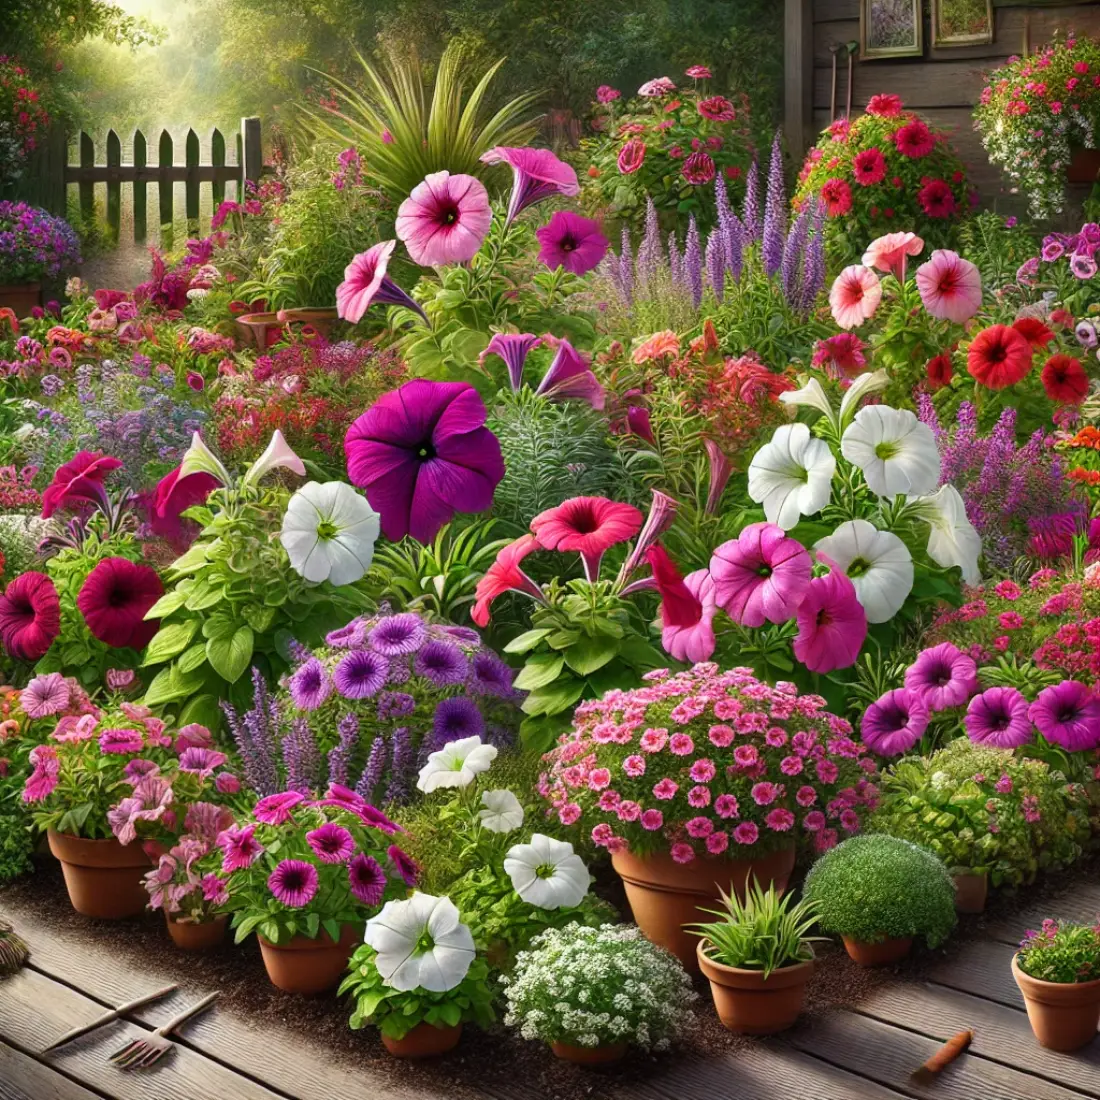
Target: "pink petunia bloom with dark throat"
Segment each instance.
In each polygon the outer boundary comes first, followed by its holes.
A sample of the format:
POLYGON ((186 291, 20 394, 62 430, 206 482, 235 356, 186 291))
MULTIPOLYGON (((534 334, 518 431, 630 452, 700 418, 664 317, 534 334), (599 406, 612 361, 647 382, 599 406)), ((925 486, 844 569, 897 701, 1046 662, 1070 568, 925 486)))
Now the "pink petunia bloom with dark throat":
POLYGON ((357 254, 345 268, 344 279, 336 289, 337 315, 353 324, 358 323, 372 304, 396 305, 405 307, 417 313, 428 323, 423 308, 387 275, 388 264, 396 245, 396 240, 387 240, 374 245, 365 252, 357 254))
POLYGON ((570 211, 559 210, 553 214, 548 224, 538 229, 536 235, 540 243, 539 260, 552 271, 560 267, 575 275, 583 275, 597 267, 608 251, 609 243, 597 222, 570 211))
POLYGON ((403 242, 414 261, 427 267, 468 261, 477 253, 490 227, 492 215, 488 194, 483 184, 473 176, 442 171, 429 174, 400 205, 395 225, 396 234, 403 242))
POLYGON ((580 189, 575 170, 556 156, 551 150, 542 148, 498 146, 482 155, 481 162, 488 164, 506 163, 513 169, 513 185, 505 222, 505 228, 526 208, 555 195, 570 197, 576 196, 580 189))
POLYGON ((77 597, 77 605, 91 633, 102 642, 117 648, 143 649, 159 630, 159 620, 145 621, 145 615, 163 594, 164 588, 155 569, 119 556, 100 561, 86 578, 77 597))

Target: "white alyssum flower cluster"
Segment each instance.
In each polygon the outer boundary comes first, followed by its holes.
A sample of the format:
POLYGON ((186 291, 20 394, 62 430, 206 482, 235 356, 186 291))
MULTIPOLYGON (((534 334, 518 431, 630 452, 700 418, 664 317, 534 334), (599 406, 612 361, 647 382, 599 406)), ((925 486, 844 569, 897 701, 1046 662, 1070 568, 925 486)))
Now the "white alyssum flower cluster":
POLYGON ((673 955, 646 940, 636 926, 606 924, 596 929, 574 924, 542 933, 532 941, 529 950, 519 953, 512 975, 501 977, 506 999, 505 1025, 517 1028, 522 1038, 547 1042, 560 1041, 585 1048, 625 1043, 647 1050, 664 1051, 695 1021, 691 1006, 697 998, 685 969, 673 955))

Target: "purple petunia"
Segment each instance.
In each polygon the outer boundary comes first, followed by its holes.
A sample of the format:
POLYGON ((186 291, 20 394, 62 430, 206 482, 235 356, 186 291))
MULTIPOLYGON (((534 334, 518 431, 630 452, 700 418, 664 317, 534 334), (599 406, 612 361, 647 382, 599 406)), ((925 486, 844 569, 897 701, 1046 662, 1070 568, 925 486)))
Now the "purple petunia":
POLYGON ((1100 698, 1084 684, 1072 679, 1046 688, 1040 692, 1029 711, 1030 718, 1045 739, 1070 751, 1085 751, 1100 747, 1100 698))
POLYGON ((369 698, 378 693, 385 684, 389 666, 388 660, 382 654, 367 650, 353 650, 336 665, 333 674, 333 678, 337 691, 347 699, 360 699, 369 698))
POLYGON ((927 705, 912 691, 907 688, 890 690, 868 707, 863 716, 861 726, 863 740, 868 747, 882 756, 895 756, 907 751, 919 741, 929 723, 929 711, 927 705))
POLYGON ((1008 749, 1018 747, 1032 741, 1032 724, 1028 714, 1029 708, 1026 698, 1015 688, 998 686, 990 688, 973 698, 968 707, 964 725, 970 740, 978 744, 1008 749))
POLYGON ((343 863, 348 861, 355 852, 355 842, 349 830, 334 822, 326 822, 325 824, 306 834, 306 841, 318 859, 326 863, 343 863))
POLYGON ((312 865, 303 861, 290 859, 281 861, 268 878, 268 887, 278 902, 290 908, 302 908, 310 903, 317 892, 319 883, 317 869, 312 865))
POLYGON ((420 869, 414 860, 396 845, 391 845, 387 850, 387 854, 398 873, 409 887, 415 886, 418 880, 420 869))
POLYGON ((407 612, 382 618, 367 636, 367 641, 374 650, 388 657, 396 657, 414 653, 428 635, 423 621, 415 613, 407 612))
POLYGON ((366 630, 363 620, 356 618, 343 627, 329 633, 325 637, 326 644, 336 648, 360 649, 366 642, 366 630))
POLYGON ((938 711, 965 704, 978 687, 976 664, 973 659, 948 641, 923 650, 905 673, 905 686, 923 700, 931 711, 938 711))
POLYGON ((198 775, 202 780, 208 778, 219 767, 227 762, 226 754, 212 749, 199 747, 189 747, 182 752, 179 758, 179 768, 183 771, 198 775))
POLYGON ((302 710, 314 710, 321 706, 333 691, 333 683, 321 662, 315 657, 310 657, 289 679, 288 686, 294 705, 302 710))
POLYGON ((424 677, 437 686, 453 686, 465 682, 469 669, 469 664, 465 655, 459 647, 451 643, 433 640, 426 643, 416 655, 412 668, 416 674, 424 677))
POLYGON ((259 841, 254 838, 255 826, 249 825, 244 827, 231 827, 217 836, 216 843, 223 853, 222 869, 226 874, 251 866, 265 850, 259 841))
POLYGON ((476 692, 507 698, 513 693, 513 671, 505 662, 490 651, 476 653, 471 662, 472 675, 469 687, 476 692))
POLYGON ((370 856, 361 853, 353 858, 348 867, 348 873, 351 894, 363 904, 372 907, 377 906, 382 900, 386 886, 386 875, 380 864, 370 856))
POLYGON ((377 708, 378 719, 384 721, 391 718, 402 718, 413 714, 416 708, 416 700, 414 696, 404 692, 387 692, 379 697, 377 708))
POLYGON ((442 700, 437 706, 433 720, 433 735, 432 744, 434 749, 439 749, 449 742, 472 736, 480 736, 484 731, 485 725, 483 716, 476 703, 465 697, 453 697, 442 700))

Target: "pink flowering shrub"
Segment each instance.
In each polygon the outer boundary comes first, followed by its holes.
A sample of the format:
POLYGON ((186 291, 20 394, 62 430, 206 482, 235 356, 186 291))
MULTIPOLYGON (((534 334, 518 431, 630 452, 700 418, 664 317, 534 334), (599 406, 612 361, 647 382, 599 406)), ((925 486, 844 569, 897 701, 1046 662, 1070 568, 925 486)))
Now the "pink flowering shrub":
POLYGON ((594 843, 611 851, 627 848, 639 855, 666 853, 682 864, 707 855, 743 858, 794 845, 800 837, 809 839, 817 852, 832 848, 842 837, 859 831, 867 813, 877 805, 876 767, 846 721, 824 710, 825 700, 813 694, 799 695, 792 684, 766 685, 744 667, 723 672, 711 662, 675 674, 663 669, 645 676, 646 684, 631 691, 611 690, 602 699, 583 702, 576 710, 574 728, 548 757, 549 769, 539 779, 539 791, 559 822, 588 832, 594 843))

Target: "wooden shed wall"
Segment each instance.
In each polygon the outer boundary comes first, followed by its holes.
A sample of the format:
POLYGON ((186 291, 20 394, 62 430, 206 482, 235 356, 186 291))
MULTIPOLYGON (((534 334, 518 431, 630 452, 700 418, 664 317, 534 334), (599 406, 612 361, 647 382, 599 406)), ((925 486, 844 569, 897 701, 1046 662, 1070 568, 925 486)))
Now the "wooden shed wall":
MULTIPOLYGON (((852 109, 855 116, 876 92, 890 92, 900 95, 908 108, 919 111, 934 123, 952 130, 956 147, 970 168, 970 173, 987 207, 1015 208, 1019 202, 1006 194, 1006 186, 999 169, 988 162, 970 115, 985 82, 984 73, 1025 49, 1025 24, 1032 50, 1048 41, 1056 30, 1071 30, 1100 36, 1100 5, 1095 2, 1059 5, 1009 5, 994 7, 995 30, 993 43, 966 47, 932 49, 929 0, 924 0, 924 57, 860 61, 857 54, 853 62, 852 109)), ((812 126, 815 134, 829 124, 832 63, 830 45, 842 45, 837 55, 837 110, 844 114, 847 86, 846 42, 859 40, 859 0, 810 0, 809 9, 811 19, 812 63, 802 67, 803 78, 811 81, 812 126)))

